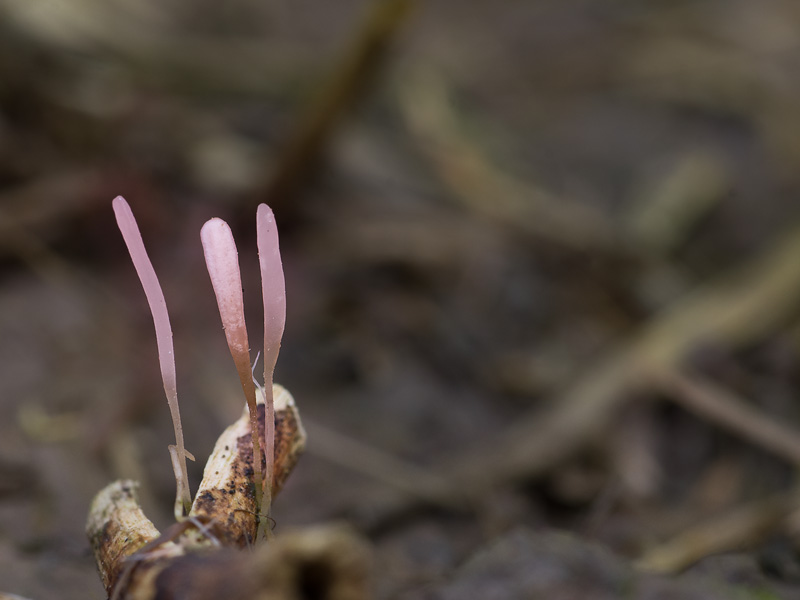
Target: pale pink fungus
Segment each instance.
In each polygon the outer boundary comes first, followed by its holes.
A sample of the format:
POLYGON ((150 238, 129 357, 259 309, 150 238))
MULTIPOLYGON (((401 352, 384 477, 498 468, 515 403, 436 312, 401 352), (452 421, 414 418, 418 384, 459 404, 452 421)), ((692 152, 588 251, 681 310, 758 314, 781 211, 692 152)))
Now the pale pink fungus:
POLYGON ((252 376, 248 338, 245 323, 242 288, 237 249, 230 228, 226 222, 217 217, 206 222, 201 230, 201 239, 208 271, 215 293, 223 326, 231 354, 238 372, 249 410, 254 457, 253 464, 256 506, 261 510, 262 502, 262 485, 261 456, 255 386, 252 376))
POLYGON ((189 512, 191 505, 191 499, 185 458, 195 459, 185 450, 177 395, 176 372, 172 332, 163 292, 146 250, 137 224, 129 205, 123 197, 117 196, 112 203, 117 222, 142 285, 152 314, 156 333, 159 361, 165 393, 173 422, 176 440, 176 449, 170 450, 177 487, 175 510, 176 518, 180 518, 189 512))
MULTIPOLYGON (((277 230, 272 210, 265 204, 260 204, 257 213, 257 237, 264 309, 264 369, 266 478, 262 477, 261 457, 255 385, 250 364, 249 343, 245 323, 242 289, 237 250, 230 227, 221 218, 210 219, 201 230, 201 239, 208 271, 216 297, 228 345, 238 373, 249 411, 254 459, 253 464, 256 506, 262 510, 262 494, 266 488, 265 511, 269 513, 272 493, 275 433, 273 387, 273 377, 285 324, 286 310, 285 284, 280 255, 277 230)), ((120 195, 112 203, 117 222, 144 290, 154 320, 162 379, 175 430, 176 445, 169 448, 177 485, 175 513, 179 519, 189 512, 191 504, 185 458, 195 459, 185 449, 177 398, 175 362, 172 333, 163 292, 148 256, 136 222, 128 203, 120 195)))
POLYGON ((269 514, 272 492, 275 429, 274 416, 273 377, 285 325, 286 309, 285 283, 279 248, 278 234, 273 212, 267 204, 260 204, 257 211, 257 242, 261 275, 264 312, 264 388, 266 412, 264 442, 266 457, 266 486, 265 511, 269 514))

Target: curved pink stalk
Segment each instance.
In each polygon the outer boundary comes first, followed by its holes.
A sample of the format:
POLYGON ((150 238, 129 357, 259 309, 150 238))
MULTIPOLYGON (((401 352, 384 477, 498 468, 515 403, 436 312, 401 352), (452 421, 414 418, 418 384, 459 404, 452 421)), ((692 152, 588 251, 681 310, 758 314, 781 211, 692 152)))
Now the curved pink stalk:
POLYGON ((274 454, 275 425, 274 420, 273 378, 285 324, 286 310, 285 280, 280 256, 278 234, 273 212, 267 204, 260 204, 257 211, 257 241, 261 274, 263 303, 264 307, 264 387, 266 415, 264 441, 266 457, 266 498, 265 502, 267 515, 271 504, 274 454))
POLYGON ((186 464, 187 453, 185 449, 177 395, 176 373, 172 332, 163 292, 146 250, 137 224, 129 205, 123 197, 117 196, 112 203, 117 222, 142 285, 152 314, 156 333, 159 361, 165 393, 168 403, 175 431, 177 456, 172 460, 177 487, 175 513, 178 518, 189 513, 191 502, 186 464))
POLYGON ((260 447, 255 385, 253 381, 250 360, 248 339, 245 322, 242 289, 237 250, 230 228, 226 222, 216 217, 206 222, 200 232, 208 271, 216 297, 222 322, 230 351, 238 373, 249 410, 253 448, 253 465, 256 505, 261 511, 262 489, 261 451, 260 447))

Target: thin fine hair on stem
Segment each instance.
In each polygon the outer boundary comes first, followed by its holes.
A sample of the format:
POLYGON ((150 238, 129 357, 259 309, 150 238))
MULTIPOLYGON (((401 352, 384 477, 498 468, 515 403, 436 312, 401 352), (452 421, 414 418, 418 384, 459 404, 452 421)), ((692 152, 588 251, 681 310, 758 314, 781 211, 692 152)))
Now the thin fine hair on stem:
POLYGON ((175 515, 178 520, 188 513, 191 507, 191 498, 186 465, 186 458, 195 459, 185 448, 177 395, 176 372, 172 331, 163 292, 151 262, 146 251, 138 226, 128 203, 123 197, 119 196, 113 200, 112 205, 118 225, 144 290, 154 323, 156 335, 160 368, 165 392, 175 430, 176 446, 169 446, 176 483, 175 515))

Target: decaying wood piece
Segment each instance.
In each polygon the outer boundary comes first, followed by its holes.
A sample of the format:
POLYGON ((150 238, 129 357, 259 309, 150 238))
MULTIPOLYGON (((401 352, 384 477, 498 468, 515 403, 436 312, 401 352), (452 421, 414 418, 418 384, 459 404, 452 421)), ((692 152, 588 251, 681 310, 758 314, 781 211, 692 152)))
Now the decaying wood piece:
POLYGON ((109 594, 120 575, 122 564, 138 550, 159 537, 160 533, 140 508, 136 494, 137 483, 130 480, 120 480, 109 485, 94 497, 87 522, 87 531, 104 587, 109 594))
POLYGON ((339 527, 313 528, 277 536, 252 552, 220 545, 207 528, 211 523, 192 517, 173 526, 161 535, 140 511, 135 494, 136 484, 130 481, 118 481, 105 488, 94 501, 87 526, 106 590, 112 600, 154 600, 165 598, 176 600, 209 600, 223 598, 232 600, 291 599, 304 597, 308 590, 315 590, 323 597, 333 600, 361 600, 367 597, 369 555, 365 545, 352 534, 339 527))
MULTIPOLYGON (((185 599, 238 598, 302 598, 307 590, 316 590, 326 598, 348 600, 367 597, 368 552, 359 539, 340 528, 318 528, 281 535, 253 551, 258 530, 253 475, 253 449, 248 414, 246 410, 243 415, 221 435, 206 466, 203 478, 189 516, 161 533, 142 512, 136 496, 137 483, 130 481, 116 481, 102 490, 93 501, 87 523, 87 531, 105 589, 111 599, 152 600, 159 598, 185 599)), ((305 445, 305 433, 292 397, 284 388, 275 384, 275 464, 272 483, 273 496, 281 489, 305 445)), ((265 412, 262 393, 258 406, 259 426, 263 433, 265 412)))
MULTIPOLYGON (((209 522, 212 534, 225 545, 245 548, 253 544, 257 534, 256 505, 253 482, 253 455, 249 415, 246 409, 241 418, 225 430, 218 440, 205 468, 203 479, 198 489, 190 515, 209 522)), ((304 448, 306 436, 291 394, 280 385, 273 385, 275 408, 275 457, 272 484, 272 498, 279 492, 304 448)), ((257 407, 259 431, 259 438, 263 439, 265 424, 265 407, 263 394, 259 394, 257 407)), ((261 453, 262 473, 266 472, 264 449, 261 453)))

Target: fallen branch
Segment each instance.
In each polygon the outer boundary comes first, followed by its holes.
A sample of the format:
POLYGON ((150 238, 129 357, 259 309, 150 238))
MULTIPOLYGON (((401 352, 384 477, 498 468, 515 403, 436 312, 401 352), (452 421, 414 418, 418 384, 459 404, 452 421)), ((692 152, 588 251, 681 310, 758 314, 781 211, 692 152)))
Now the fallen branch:
POLYGON ((453 198, 470 212, 527 236, 545 240, 555 245, 581 251, 591 250, 618 255, 623 249, 622 237, 603 214, 586 205, 556 196, 540 186, 518 180, 494 166, 483 150, 465 134, 453 106, 451 89, 446 85, 444 76, 431 70, 421 70, 404 79, 398 89, 398 104, 407 127, 439 178, 453 194, 453 198))
POLYGON ((738 507, 686 530, 667 542, 653 547, 640 558, 636 565, 641 569, 663 573, 672 573, 680 571, 708 555, 751 547, 762 541, 780 527, 797 507, 800 500, 800 494, 795 490, 790 492, 786 492, 742 506, 738 507))
POLYGON ((746 439, 768 451, 787 460, 791 463, 800 465, 800 433, 778 422, 763 414, 729 391, 723 388, 696 376, 689 377, 675 370, 665 370, 654 374, 652 380, 667 397, 692 412, 746 439))
POLYGON ((453 473, 465 488, 478 491, 501 483, 535 477, 568 457, 605 430, 621 406, 631 398, 630 389, 640 386, 648 373, 677 367, 692 350, 705 342, 732 348, 742 347, 764 337, 792 313, 800 301, 800 233, 799 226, 764 254, 733 273, 703 286, 676 303, 646 324, 625 344, 593 367, 562 393, 553 398, 547 411, 538 410, 520 418, 510 430, 463 454, 441 471, 453 473))
POLYGON ((327 83, 323 85, 299 120, 295 131, 291 134, 266 191, 267 204, 278 206, 290 196, 327 143, 335 128, 353 105, 362 95, 365 88, 382 64, 389 43, 405 20, 413 5, 413 0, 383 0, 373 3, 350 48, 343 59, 335 68, 327 83))
POLYGON ((417 466, 372 446, 318 424, 306 422, 306 427, 313 441, 308 453, 315 454, 323 459, 364 475, 395 489, 430 504, 447 508, 464 509, 463 498, 447 479, 422 467, 417 466))
POLYGON ((111 600, 154 600, 167 597, 177 600, 214 600, 220 598, 235 600, 287 600, 304 597, 309 589, 330 600, 360 600, 368 597, 368 551, 363 543, 341 527, 319 527, 282 535, 250 552, 221 546, 208 530, 212 523, 195 517, 175 524, 161 536, 139 509, 134 482, 122 481, 110 485, 95 498, 89 524, 97 541, 106 542, 106 550, 117 550, 101 555, 112 570, 101 571, 111 600), (94 523, 91 516, 102 517, 94 523))
MULTIPOLYGON (((366 597, 367 550, 355 537, 338 529, 319 529, 279 536, 252 554, 242 552, 255 544, 259 523, 252 477, 253 458, 249 413, 245 413, 220 436, 205 469, 204 476, 188 517, 161 534, 147 518, 139 506, 134 481, 119 481, 111 484, 98 494, 91 506, 86 528, 106 591, 112 599, 151 600, 168 593, 170 598, 295 598, 304 585, 318 585, 326 598, 357 599, 366 597), (309 577, 322 577, 316 584, 305 581, 309 577)), ((305 434, 291 395, 277 384, 274 388, 275 404, 275 466, 272 494, 278 493, 305 445, 305 434)), ((262 396, 259 406, 258 423, 263 436, 265 413, 262 396)))

